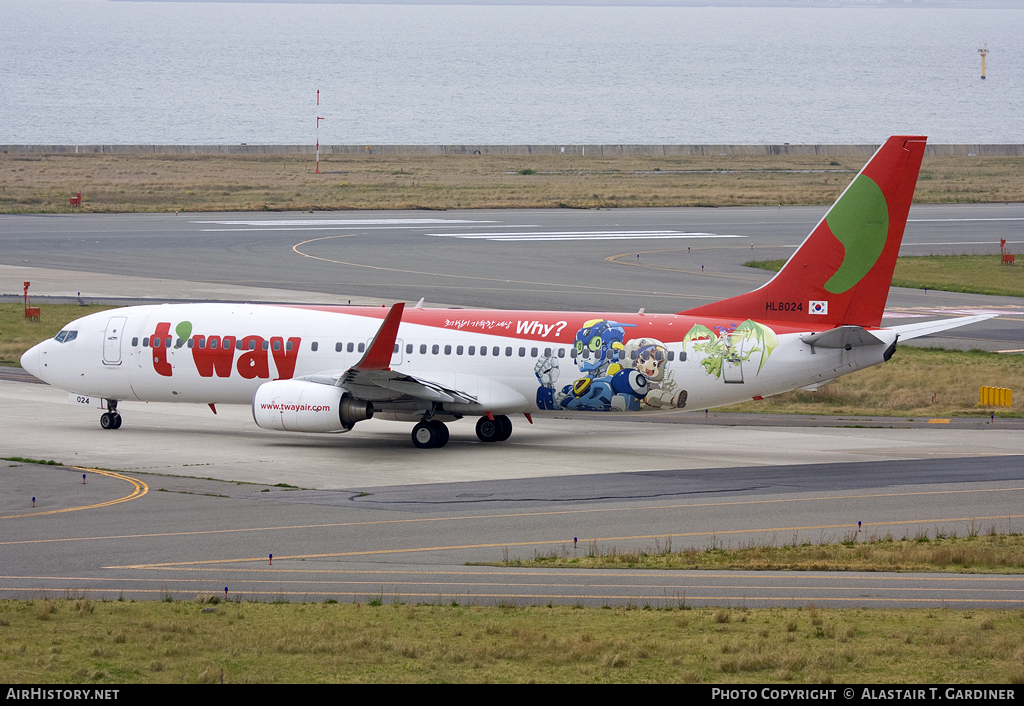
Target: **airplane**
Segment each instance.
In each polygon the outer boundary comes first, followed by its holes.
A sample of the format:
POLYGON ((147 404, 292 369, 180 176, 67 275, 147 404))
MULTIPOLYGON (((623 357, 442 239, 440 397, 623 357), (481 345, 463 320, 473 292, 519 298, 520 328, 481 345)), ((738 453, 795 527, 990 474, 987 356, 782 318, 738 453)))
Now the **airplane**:
POLYGON ((70 402, 102 408, 101 428, 120 428, 119 401, 207 403, 216 415, 216 404, 248 404, 259 428, 294 432, 345 432, 370 417, 415 423, 411 441, 418 448, 442 448, 449 440, 448 422, 476 415, 476 435, 482 442, 505 442, 513 432, 509 415, 523 415, 531 424, 533 413, 642 413, 717 407, 801 388, 813 389, 846 374, 889 360, 901 341, 986 319, 986 315, 881 328, 882 316, 926 144, 925 136, 892 136, 876 152, 772 280, 748 293, 672 314, 431 309, 397 303, 389 307, 266 305, 216 303, 137 306, 96 313, 77 320, 21 356, 22 368, 68 393, 70 402))

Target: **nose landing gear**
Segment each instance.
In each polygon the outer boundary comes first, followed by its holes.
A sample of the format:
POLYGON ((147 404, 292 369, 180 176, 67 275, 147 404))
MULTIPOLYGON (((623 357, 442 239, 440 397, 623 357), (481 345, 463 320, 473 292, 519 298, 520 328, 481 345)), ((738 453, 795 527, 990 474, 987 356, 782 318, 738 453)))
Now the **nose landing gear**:
POLYGON ((104 429, 117 429, 121 427, 122 421, 121 415, 117 411, 117 400, 107 400, 108 411, 102 414, 100 418, 100 426, 104 429))

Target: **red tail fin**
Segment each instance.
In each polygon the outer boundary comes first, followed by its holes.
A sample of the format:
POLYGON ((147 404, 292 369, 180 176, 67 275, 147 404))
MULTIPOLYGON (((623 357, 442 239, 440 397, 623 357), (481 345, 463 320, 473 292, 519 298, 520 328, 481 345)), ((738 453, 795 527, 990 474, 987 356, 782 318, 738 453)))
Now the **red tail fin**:
POLYGON ((881 320, 925 148, 926 137, 893 135, 872 157, 777 275, 763 286, 749 293, 679 313, 690 315, 726 318, 771 320, 810 324, 820 328, 841 325, 879 326, 881 320))

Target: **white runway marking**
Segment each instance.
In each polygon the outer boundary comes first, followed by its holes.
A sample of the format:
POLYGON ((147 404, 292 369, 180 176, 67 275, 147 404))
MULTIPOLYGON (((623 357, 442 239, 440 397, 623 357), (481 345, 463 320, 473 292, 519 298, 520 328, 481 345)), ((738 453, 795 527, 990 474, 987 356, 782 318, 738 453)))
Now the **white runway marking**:
POLYGON ((509 242, 557 241, 578 240, 624 240, 647 239, 682 239, 715 238, 743 238, 747 236, 735 235, 724 235, 709 233, 670 231, 579 231, 573 232, 465 233, 427 233, 426 235, 438 237, 449 237, 467 239, 480 239, 509 242))
POLYGON ((484 220, 446 219, 424 218, 420 219, 410 218, 379 218, 375 219, 298 219, 225 221, 226 220, 196 221, 191 223, 202 224, 268 227, 285 225, 292 226, 316 226, 339 225, 344 226, 367 225, 416 225, 475 224, 495 223, 495 221, 484 220))

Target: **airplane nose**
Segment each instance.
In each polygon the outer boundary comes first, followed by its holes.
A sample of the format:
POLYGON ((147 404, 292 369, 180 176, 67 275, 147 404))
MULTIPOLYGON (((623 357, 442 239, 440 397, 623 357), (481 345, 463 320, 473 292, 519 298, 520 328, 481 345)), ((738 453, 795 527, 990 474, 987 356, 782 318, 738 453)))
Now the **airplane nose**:
POLYGON ((42 379, 41 370, 41 345, 36 345, 24 353, 20 358, 21 367, 29 372, 37 378, 42 379))

